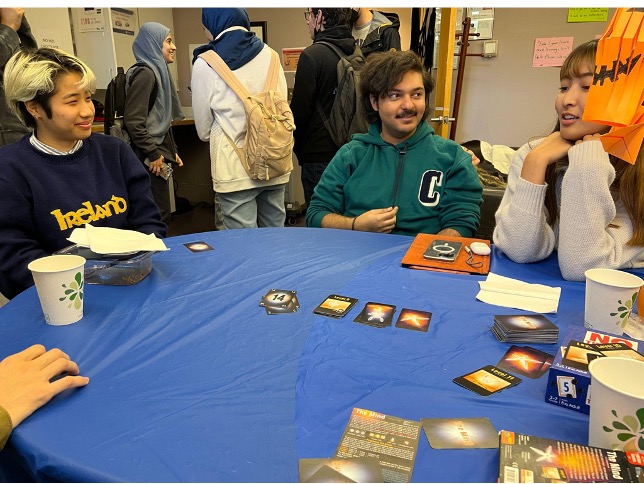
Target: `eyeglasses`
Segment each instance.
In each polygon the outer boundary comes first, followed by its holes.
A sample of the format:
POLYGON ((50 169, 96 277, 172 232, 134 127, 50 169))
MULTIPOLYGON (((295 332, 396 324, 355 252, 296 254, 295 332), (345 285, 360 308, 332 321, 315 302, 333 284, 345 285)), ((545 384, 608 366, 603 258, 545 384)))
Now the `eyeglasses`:
POLYGON ((305 21, 307 21, 308 23, 309 18, 312 13, 309 9, 308 11, 305 11, 304 14, 305 21))

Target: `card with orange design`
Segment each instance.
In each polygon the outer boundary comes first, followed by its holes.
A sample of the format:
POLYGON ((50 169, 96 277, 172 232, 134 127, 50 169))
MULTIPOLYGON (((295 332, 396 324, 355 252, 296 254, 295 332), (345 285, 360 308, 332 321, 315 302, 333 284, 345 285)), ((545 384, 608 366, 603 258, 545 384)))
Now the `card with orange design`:
POLYGON ((540 377, 545 373, 543 370, 544 364, 548 370, 550 365, 545 365, 547 361, 552 361, 554 356, 545 352, 526 346, 523 347, 512 345, 497 364, 497 367, 512 373, 535 379, 540 377))
POLYGON ((432 315, 432 313, 428 312, 404 308, 403 307, 395 325, 396 327, 406 329, 424 332, 427 332, 432 315))
POLYGON ((391 326, 396 307, 391 305, 375 302, 368 302, 364 307, 360 314, 353 320, 355 322, 381 328, 391 326))
POLYGON ((482 396, 487 396, 519 384, 522 380, 515 376, 492 365, 487 366, 453 379, 454 382, 461 386, 482 396))

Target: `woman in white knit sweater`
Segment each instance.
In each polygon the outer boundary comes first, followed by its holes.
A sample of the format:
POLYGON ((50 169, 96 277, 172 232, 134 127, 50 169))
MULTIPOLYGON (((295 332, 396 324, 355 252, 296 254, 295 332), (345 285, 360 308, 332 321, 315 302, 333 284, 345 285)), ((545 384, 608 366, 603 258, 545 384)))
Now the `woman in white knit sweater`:
POLYGON ((527 263, 542 260, 557 250, 560 269, 565 279, 583 281, 586 269, 601 267, 614 269, 644 267, 644 155, 641 149, 634 166, 608 155, 603 149, 599 136, 609 130, 609 126, 583 121, 582 117, 589 88, 593 83, 597 40, 579 45, 563 63, 560 74, 560 90, 555 101, 558 122, 554 132, 545 138, 528 143, 518 150, 510 167, 507 188, 496 215, 496 226, 493 237, 495 245, 516 262, 527 263))
MULTIPOLYGON (((210 49, 215 51, 224 61, 250 93, 257 93, 264 88, 271 58, 271 49, 249 31, 250 23, 247 14, 243 9, 231 8, 203 8, 202 21, 209 43, 195 49, 191 82, 193 112, 198 136, 204 141, 209 141, 213 184, 223 215, 223 224, 226 229, 283 226, 286 213, 284 203, 285 187, 291 175, 287 174, 266 180, 254 180, 249 177, 228 138, 232 139, 239 147, 244 144, 246 133, 246 115, 242 102, 233 91, 199 54, 210 49)), ((280 65, 277 90, 287 97, 287 85, 283 71, 280 65)))

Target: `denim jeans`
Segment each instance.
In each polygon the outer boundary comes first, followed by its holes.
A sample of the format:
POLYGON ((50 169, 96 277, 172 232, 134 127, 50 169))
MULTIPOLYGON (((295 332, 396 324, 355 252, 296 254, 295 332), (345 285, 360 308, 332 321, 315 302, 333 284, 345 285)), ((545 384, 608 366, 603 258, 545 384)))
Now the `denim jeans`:
POLYGON ((225 229, 268 227, 284 227, 286 213, 284 201, 286 184, 281 184, 265 187, 253 188, 236 192, 222 193, 217 193, 223 216, 223 222, 225 229))
POLYGON ((306 206, 308 207, 314 191, 324 171, 328 164, 328 162, 315 162, 313 163, 303 163, 301 166, 301 179, 305 198, 306 206))

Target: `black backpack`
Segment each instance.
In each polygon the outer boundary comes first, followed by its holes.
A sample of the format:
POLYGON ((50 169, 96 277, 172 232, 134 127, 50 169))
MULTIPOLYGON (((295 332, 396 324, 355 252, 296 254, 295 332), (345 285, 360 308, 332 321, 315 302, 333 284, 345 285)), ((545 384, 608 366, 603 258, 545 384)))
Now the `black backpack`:
MULTIPOLYGON (((104 122, 104 133, 110 135, 116 136, 129 144, 130 140, 124 125, 123 120, 127 86, 126 81, 127 77, 123 67, 117 67, 117 74, 112 79, 108 85, 105 97, 104 122)), ((151 94, 148 106, 148 112, 150 111, 156 99, 158 88, 155 81, 153 90, 151 94)), ((130 69, 141 67, 145 67, 150 68, 146 63, 135 63, 130 69)))
POLYGON ((362 106, 359 82, 360 71, 365 64, 365 58, 362 53, 360 47, 356 46, 352 54, 347 55, 334 45, 323 41, 316 42, 325 45, 333 50, 339 58, 336 69, 337 81, 334 100, 328 118, 325 114, 320 104, 316 102, 317 108, 326 128, 335 144, 340 147, 350 140, 351 136, 356 133, 367 133, 368 125, 362 106))

